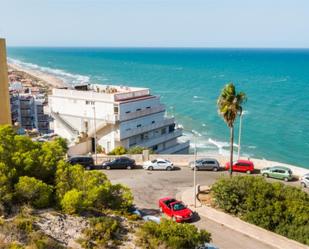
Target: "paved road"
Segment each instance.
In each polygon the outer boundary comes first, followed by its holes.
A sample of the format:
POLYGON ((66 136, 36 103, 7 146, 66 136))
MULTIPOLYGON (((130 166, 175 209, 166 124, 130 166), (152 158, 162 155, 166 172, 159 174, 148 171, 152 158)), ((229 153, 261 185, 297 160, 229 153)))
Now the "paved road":
MULTIPOLYGON (((193 187, 193 171, 186 167, 182 167, 178 170, 172 171, 146 171, 142 169, 128 170, 104 170, 113 183, 121 183, 126 185, 132 189, 135 200, 135 204, 149 214, 159 214, 158 205, 158 199, 165 196, 174 196, 181 192, 188 187, 193 187)), ((273 248, 261 242, 239 233, 210 220, 205 218, 202 218, 198 221, 193 222, 197 227, 206 229, 212 233, 213 243, 220 247, 220 249, 273 249, 273 248)), ((209 185, 213 183, 221 176, 228 174, 225 172, 197 171, 197 184, 204 185, 209 185)), ((299 182, 292 182, 288 184, 299 186, 299 182)))

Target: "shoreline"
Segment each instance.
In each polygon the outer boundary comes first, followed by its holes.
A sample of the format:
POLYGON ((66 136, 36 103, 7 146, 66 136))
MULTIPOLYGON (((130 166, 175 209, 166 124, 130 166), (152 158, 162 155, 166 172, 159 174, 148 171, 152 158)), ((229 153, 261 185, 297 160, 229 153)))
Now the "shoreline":
POLYGON ((39 80, 45 85, 50 88, 56 88, 71 87, 70 85, 66 83, 61 79, 57 77, 47 73, 42 72, 38 70, 34 70, 23 67, 15 63, 8 63, 8 68, 14 70, 23 72, 26 74, 39 80))
MULTIPOLYGON (((71 87, 71 85, 67 83, 66 83, 60 78, 56 76, 52 75, 48 73, 42 72, 38 70, 34 70, 26 68, 14 63, 8 63, 9 70, 10 69, 11 69, 23 72, 39 80, 46 86, 50 89, 55 88, 71 87)), ((290 167, 293 171, 302 173, 304 173, 302 172, 309 173, 309 168, 304 167, 295 165, 292 165, 287 163, 269 160, 251 157, 249 159, 255 162, 260 162, 257 164, 264 164, 266 168, 268 166, 280 165, 290 167)), ((214 157, 219 158, 222 160, 224 158, 228 158, 227 156, 219 154, 220 153, 207 153, 203 152, 202 154, 207 157, 214 157)), ((247 157, 241 156, 242 160, 243 159, 247 157)))

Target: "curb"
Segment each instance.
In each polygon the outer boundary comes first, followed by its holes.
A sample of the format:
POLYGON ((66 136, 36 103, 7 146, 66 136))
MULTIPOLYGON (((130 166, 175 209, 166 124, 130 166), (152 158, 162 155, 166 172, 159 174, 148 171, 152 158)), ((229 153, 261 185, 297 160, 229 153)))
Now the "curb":
POLYGON ((225 226, 233 230, 255 239, 271 246, 280 249, 309 249, 309 247, 296 241, 289 239, 285 237, 252 224, 245 222, 238 218, 223 212, 207 206, 202 206, 202 204, 197 200, 198 207, 194 208, 193 201, 193 189, 191 188, 186 190, 181 193, 181 200, 188 205, 193 207, 192 209, 196 211, 201 216, 209 219, 215 222, 225 226))

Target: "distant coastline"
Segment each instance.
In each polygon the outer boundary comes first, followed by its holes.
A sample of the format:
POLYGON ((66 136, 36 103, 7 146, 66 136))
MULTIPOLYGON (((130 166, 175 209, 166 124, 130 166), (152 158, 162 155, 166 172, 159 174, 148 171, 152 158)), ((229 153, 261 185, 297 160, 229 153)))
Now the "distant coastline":
POLYGON ((8 63, 8 67, 14 70, 21 71, 31 76, 39 79, 43 82, 49 87, 54 88, 65 87, 69 86, 63 80, 47 73, 40 72, 42 71, 28 69, 14 63, 8 63))

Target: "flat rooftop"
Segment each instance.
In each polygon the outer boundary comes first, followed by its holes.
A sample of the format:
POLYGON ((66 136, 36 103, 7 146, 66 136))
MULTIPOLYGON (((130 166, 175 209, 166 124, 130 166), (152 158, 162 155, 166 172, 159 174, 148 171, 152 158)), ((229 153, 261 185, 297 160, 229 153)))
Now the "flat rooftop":
POLYGON ((143 97, 150 96, 150 92, 149 88, 133 87, 118 85, 108 85, 90 84, 88 85, 81 85, 73 86, 73 89, 53 89, 53 96, 63 97, 85 99, 96 100, 106 100, 110 101, 119 102, 143 97))

